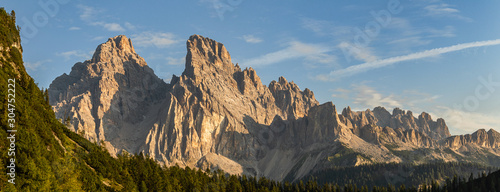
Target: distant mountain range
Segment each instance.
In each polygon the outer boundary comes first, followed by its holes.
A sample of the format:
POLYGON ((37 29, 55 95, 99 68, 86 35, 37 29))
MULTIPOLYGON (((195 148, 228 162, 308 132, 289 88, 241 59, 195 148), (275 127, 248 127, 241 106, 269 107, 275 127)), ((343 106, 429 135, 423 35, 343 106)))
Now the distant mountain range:
POLYGON ((253 68, 242 69, 232 63, 230 55, 223 44, 199 35, 192 35, 187 42, 187 52, 185 69, 181 76, 173 76, 170 83, 166 83, 155 75, 153 71, 135 51, 129 38, 119 35, 98 46, 92 58, 74 65, 70 74, 63 74, 55 79, 48 90, 50 102, 56 114, 71 130, 94 142, 102 144, 114 155, 126 152, 135 154, 143 152, 163 164, 216 169, 220 169, 228 173, 267 177, 276 180, 297 180, 318 171, 339 166, 353 166, 378 163, 403 163, 420 164, 432 162, 474 162, 500 167, 500 133, 492 129, 488 131, 481 129, 469 135, 451 136, 444 119, 433 120, 429 114, 424 112, 416 117, 412 112, 396 108, 390 113, 383 107, 377 107, 371 110, 356 112, 347 107, 338 113, 335 104, 328 102, 320 105, 310 89, 301 90, 296 84, 281 77, 265 86, 253 68))

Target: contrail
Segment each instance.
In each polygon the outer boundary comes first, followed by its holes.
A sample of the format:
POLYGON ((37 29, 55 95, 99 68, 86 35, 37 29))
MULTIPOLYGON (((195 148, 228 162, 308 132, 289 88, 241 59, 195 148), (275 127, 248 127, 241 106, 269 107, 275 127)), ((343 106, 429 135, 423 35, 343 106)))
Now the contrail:
POLYGON ((391 65, 400 62, 404 61, 413 60, 439 55, 445 53, 457 51, 469 48, 497 45, 500 45, 500 39, 494 39, 496 40, 479 41, 468 43, 459 44, 451 46, 432 49, 401 56, 398 56, 385 59, 377 60, 372 62, 368 62, 357 65, 352 66, 342 69, 333 71, 328 74, 318 76, 318 79, 326 81, 331 81, 336 79, 342 77, 350 76, 373 69, 379 68, 391 65))

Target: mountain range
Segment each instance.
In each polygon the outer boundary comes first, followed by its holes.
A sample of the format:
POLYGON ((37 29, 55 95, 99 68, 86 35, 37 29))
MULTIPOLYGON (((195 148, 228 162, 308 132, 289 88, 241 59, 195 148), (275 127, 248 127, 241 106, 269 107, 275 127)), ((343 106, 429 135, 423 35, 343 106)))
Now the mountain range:
POLYGON ((315 172, 333 167, 366 165, 381 163, 401 163, 420 164, 432 162, 476 162, 491 166, 500 166, 500 133, 492 129, 488 130, 480 129, 472 134, 451 136, 444 119, 439 118, 435 120, 425 111, 417 116, 410 111, 395 108, 390 112, 383 107, 378 107, 364 111, 352 111, 350 107, 337 111, 337 107, 331 102, 320 104, 315 98, 313 91, 306 88, 302 90, 293 82, 281 77, 265 86, 253 68, 242 69, 238 64, 233 64, 229 53, 223 44, 199 35, 192 35, 187 41, 187 52, 184 72, 179 76, 174 75, 169 84, 158 78, 142 57, 136 53, 130 39, 121 34, 98 46, 91 59, 74 64, 69 75, 64 74, 56 78, 49 87, 49 102, 58 118, 71 130, 91 141, 101 144, 113 155, 127 153, 138 154, 142 152, 162 164, 169 166, 177 164, 182 167, 191 167, 219 169, 231 174, 242 174, 252 176, 264 176, 278 181, 287 180, 294 181, 305 177, 315 172))

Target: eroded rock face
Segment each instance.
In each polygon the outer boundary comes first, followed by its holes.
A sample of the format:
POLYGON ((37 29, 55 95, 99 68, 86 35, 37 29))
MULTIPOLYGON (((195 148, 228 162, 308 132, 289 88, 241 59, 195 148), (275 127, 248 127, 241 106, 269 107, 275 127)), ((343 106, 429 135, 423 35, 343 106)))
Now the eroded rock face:
MULTIPOLYGON (((136 54, 130 40, 124 36, 117 36, 98 46, 91 60, 77 63, 73 66, 70 75, 64 74, 53 81, 49 88, 50 102, 58 118, 62 119, 74 131, 81 134, 86 138, 92 141, 99 142, 104 141, 111 142, 113 146, 120 145, 117 149, 125 148, 130 151, 128 144, 130 138, 124 138, 123 134, 136 134, 130 133, 129 127, 142 122, 145 118, 144 114, 148 112, 150 106, 162 101, 166 96, 169 86, 156 76, 151 68, 149 68, 143 58, 136 54)), ((116 151, 111 147, 111 152, 116 151)))
POLYGON ((295 119, 303 117, 307 114, 308 109, 319 104, 316 100, 313 93, 307 88, 302 92, 297 85, 293 82, 289 82, 283 77, 279 77, 278 82, 272 81, 269 85, 269 89, 273 95, 276 101, 276 105, 286 113, 290 119, 295 119))
MULTIPOLYGON (((232 63, 230 55, 223 44, 198 35, 192 35, 187 42, 186 70, 179 76, 174 76, 169 85, 159 79, 147 65, 143 58, 136 54, 130 40, 124 36, 117 36, 98 46, 92 59, 74 65, 70 74, 64 74, 54 80, 49 88, 50 102, 58 118, 65 120, 71 130, 81 134, 89 140, 103 143, 113 155, 125 150, 131 153, 144 152, 165 165, 177 164, 185 166, 222 169, 230 173, 263 176, 278 180, 302 178, 312 171, 333 166, 339 166, 336 154, 347 154, 346 159, 342 159, 340 166, 350 166, 379 162, 405 162, 393 150, 411 150, 425 148, 462 147, 468 142, 483 147, 498 148, 499 134, 491 129, 488 133, 479 132, 474 136, 448 138, 445 145, 441 140, 450 136, 444 120, 433 121, 429 114, 423 113, 416 119, 410 111, 394 109, 392 114, 382 107, 354 113, 349 106, 338 115, 336 106, 330 102, 320 105, 309 89, 300 90, 296 84, 281 77, 267 86, 263 85, 255 70, 251 68, 242 69, 232 63)), ((429 153, 428 160, 434 160, 445 157, 429 153)))
POLYGON ((479 130, 471 134, 452 136, 446 139, 445 141, 445 145, 446 145, 453 149, 459 149, 459 148, 464 146, 473 145, 488 148, 499 148, 500 144, 500 133, 492 129, 491 129, 487 132, 483 129, 479 129, 479 130))
POLYGON ((270 90, 265 86, 252 68, 241 70, 239 66, 232 63, 230 56, 223 44, 194 34, 187 42, 186 69, 180 77, 173 77, 171 84, 166 84, 156 77, 141 57, 136 54, 130 40, 124 36, 117 36, 98 46, 92 59, 84 62, 75 64, 69 76, 65 74, 59 77, 51 84, 49 92, 57 117, 64 120, 70 117, 70 129, 82 134, 88 139, 97 142, 104 141, 112 153, 118 153, 122 150, 134 153, 145 152, 154 158, 167 164, 177 163, 186 166, 204 165, 209 166, 207 161, 214 160, 220 155, 230 159, 248 162, 244 164, 256 172, 253 164, 258 161, 257 153, 262 153, 261 146, 256 136, 260 131, 268 128, 275 118, 282 119, 301 117, 306 115, 310 107, 318 104, 311 90, 302 91, 293 83, 278 84, 273 90, 276 95, 288 95, 283 98, 276 98, 270 90), (206 154, 218 154, 207 157, 203 158, 206 154), (202 158, 204 163, 199 162, 202 158))
MULTIPOLYGON (((436 141, 446 138, 450 136, 448 129, 443 119, 439 118, 437 121, 433 121, 430 115, 424 112, 417 118, 414 117, 412 112, 403 110, 396 108, 393 110, 392 114, 382 107, 377 107, 372 110, 374 111, 367 110, 363 112, 352 112, 349 106, 343 110, 342 114, 344 117, 344 123, 353 129, 354 133, 359 133, 360 130, 367 125, 375 125, 379 127, 388 127, 395 130, 400 129, 404 131, 412 130, 416 131, 423 136, 436 141)), ((408 141, 418 139, 416 138, 407 138, 408 141)), ((409 134, 413 136, 417 134, 409 134)))

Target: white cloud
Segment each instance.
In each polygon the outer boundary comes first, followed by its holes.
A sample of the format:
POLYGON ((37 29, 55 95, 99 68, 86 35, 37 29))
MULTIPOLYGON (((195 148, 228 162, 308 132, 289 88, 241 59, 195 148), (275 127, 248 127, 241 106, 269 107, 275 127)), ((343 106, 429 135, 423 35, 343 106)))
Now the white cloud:
POLYGON ((348 53, 353 54, 352 56, 357 59, 366 62, 371 62, 377 60, 377 58, 372 52, 370 48, 366 46, 361 47, 355 46, 347 42, 341 42, 338 46, 339 48, 343 50, 344 54, 348 53))
POLYGON ((99 14, 103 11, 95 8, 83 5, 78 5, 78 8, 81 10, 80 19, 90 25, 95 26, 100 26, 109 31, 117 32, 121 32, 125 31, 125 27, 124 29, 120 24, 112 22, 98 21, 96 21, 96 18, 99 18, 99 14))
POLYGON ((56 53, 57 56, 63 57, 65 61, 67 61, 71 59, 87 59, 91 57, 92 55, 90 53, 86 53, 80 50, 71 50, 73 51, 68 51, 64 52, 56 53))
POLYGON ((28 72, 33 72, 38 70, 44 63, 50 62, 53 60, 44 60, 44 61, 28 62, 24 62, 24 65, 28 72))
POLYGON ((385 96, 378 92, 373 88, 362 84, 363 85, 353 85, 353 90, 356 94, 353 103, 358 104, 364 107, 366 107, 373 108, 378 106, 382 106, 390 108, 403 108, 403 106, 400 98, 395 98, 397 97, 393 95, 385 96))
POLYGON ((398 39, 388 42, 388 44, 400 44, 407 45, 418 46, 430 44, 433 41, 431 40, 423 40, 422 37, 418 36, 412 36, 414 37, 410 37, 399 39, 398 39))
POLYGON ((301 27, 305 29, 313 32, 317 35, 322 36, 328 36, 328 35, 343 39, 348 37, 347 36, 347 35, 351 36, 352 34, 352 27, 335 24, 330 21, 314 19, 312 18, 301 18, 301 27), (340 37, 342 36, 346 36, 344 38, 340 37))
POLYGON ((481 41, 459 44, 447 47, 444 47, 427 50, 406 55, 393 57, 385 59, 377 60, 372 62, 368 62, 352 66, 342 69, 333 71, 328 74, 322 74, 317 76, 317 79, 325 81, 333 81, 341 77, 351 76, 360 73, 370 70, 383 67, 389 66, 393 64, 405 61, 412 60, 420 59, 430 57, 437 56, 445 53, 457 51, 470 48, 496 45, 500 45, 500 39, 494 39, 496 40, 481 41))
POLYGON ((90 40, 95 41, 104 40, 106 38, 103 36, 97 36, 95 37, 90 40))
POLYGON ((119 24, 117 23, 111 23, 99 22, 95 22, 90 25, 93 25, 101 26, 105 29, 109 31, 116 32, 122 32, 126 30, 119 24))
POLYGON ((450 5, 446 4, 435 4, 433 5, 429 5, 425 7, 424 6, 424 10, 426 10, 428 14, 432 15, 436 15, 451 14, 461 12, 458 10, 450 7, 450 5))
POLYGON ((331 66, 337 66, 337 57, 333 55, 325 53, 317 53, 313 54, 305 56, 305 62, 306 64, 311 66, 312 67, 316 67, 318 63, 319 64, 325 64, 331 66))
POLYGON ((132 24, 128 22, 124 22, 126 23, 124 24, 127 29, 131 30, 135 30, 136 28, 137 27, 132 24))
POLYGON ((382 106, 388 108, 401 108, 410 109, 418 111, 422 111, 421 108, 422 105, 431 105, 436 102, 434 101, 442 96, 438 95, 433 95, 417 90, 406 90, 401 93, 396 94, 392 93, 390 94, 386 94, 382 93, 375 88, 367 85, 364 83, 357 84, 352 84, 349 89, 338 88, 333 91, 332 97, 336 97, 348 100, 352 100, 351 102, 358 105, 353 107, 364 108, 373 108, 378 106, 382 106))
POLYGON ((333 94, 331 96, 334 98, 338 98, 347 99, 352 98, 348 95, 352 92, 350 90, 341 88, 336 88, 338 89, 335 89, 333 94))
POLYGON ((262 42, 262 39, 259 38, 252 35, 243 35, 242 38, 245 42, 250 43, 258 43, 262 42))
POLYGON ((67 30, 73 31, 74 30, 79 30, 82 28, 78 27, 71 27, 67 30))
POLYGON ((220 17, 218 18, 222 20, 224 19, 224 15, 233 11, 244 1, 233 1, 213 0, 199 0, 199 2, 204 4, 208 5, 208 8, 211 9, 210 14, 211 17, 220 17))
POLYGON ((455 32, 455 28, 452 26, 448 26, 450 25, 446 26, 442 29, 436 29, 430 28, 426 30, 429 34, 429 37, 454 37, 456 36, 455 32))
POLYGON ((165 59, 167 60, 167 64, 170 65, 181 65, 185 64, 185 57, 178 58, 168 57, 165 59))
POLYGON ((387 27, 393 29, 398 30, 397 35, 391 35, 388 39, 388 44, 397 45, 399 49, 406 49, 410 47, 417 47, 422 45, 426 45, 432 43, 434 38, 451 37, 455 37, 455 27, 448 25, 440 29, 424 26, 413 27, 409 20, 403 18, 395 17, 391 19, 391 24, 387 27))
POLYGON ((327 21, 319 20, 308 18, 303 18, 301 22, 303 28, 306 29, 310 30, 318 34, 324 34, 325 30, 325 26, 329 25, 329 22, 327 21))
MULTIPOLYGON (((395 17, 391 19, 391 24, 387 26, 389 27, 387 28, 398 29, 401 37, 406 38, 410 38, 415 37, 422 38, 445 37, 455 37, 455 29, 454 27, 450 25, 444 26, 444 28, 440 29, 438 29, 426 26, 419 26, 415 27, 411 24, 409 20, 403 18, 395 17), (419 35, 421 36, 416 36, 419 35)), ((392 37, 390 38, 394 38, 396 37, 392 37)))
POLYGON ((241 62, 243 64, 247 66, 255 67, 268 65, 273 64, 287 60, 301 58, 306 59, 304 60, 313 64, 316 63, 328 64, 336 61, 336 57, 334 55, 328 54, 331 50, 331 48, 322 45, 316 44, 308 44, 297 41, 293 41, 289 43, 288 47, 278 51, 266 54, 262 56, 241 62))
POLYGON ((164 48, 180 42, 181 41, 177 38, 176 38, 174 34, 170 33, 152 32, 143 32, 143 33, 132 35, 131 38, 135 45, 135 46, 142 47, 149 47, 154 46, 160 48, 164 48))
POLYGON ((82 13, 80 15, 80 19, 84 21, 88 21, 93 20, 100 11, 99 11, 96 9, 95 8, 83 5, 78 5, 78 7, 81 11, 82 13))
POLYGON ((469 112, 458 109, 442 106, 438 106, 434 112, 438 116, 442 117, 446 122, 450 130, 455 130, 459 132, 455 134, 462 134, 475 132, 479 129, 484 129, 488 130, 488 129, 492 128, 498 131, 500 128, 500 118, 498 118, 500 114, 487 114, 476 112, 469 112))
POLYGON ((472 21, 472 19, 467 17, 465 17, 459 14, 460 12, 458 9, 452 8, 452 6, 448 4, 440 3, 442 4, 437 4, 429 5, 424 7, 425 13, 427 16, 440 17, 449 17, 459 19, 466 21, 472 21))

